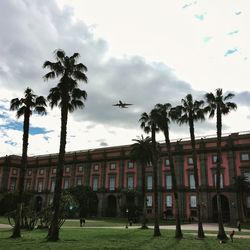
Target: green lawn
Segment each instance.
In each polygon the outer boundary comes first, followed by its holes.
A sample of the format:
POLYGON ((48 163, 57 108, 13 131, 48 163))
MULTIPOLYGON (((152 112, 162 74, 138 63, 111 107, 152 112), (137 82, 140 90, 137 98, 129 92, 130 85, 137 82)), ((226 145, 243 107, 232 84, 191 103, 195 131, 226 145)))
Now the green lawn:
POLYGON ((154 238, 152 230, 128 229, 96 229, 86 228, 65 228, 61 230, 59 242, 46 242, 45 237, 48 230, 23 231, 23 239, 10 239, 11 231, 2 229, 0 231, 0 249, 14 250, 23 250, 28 249, 32 250, 49 249, 61 250, 66 249, 90 249, 88 250, 101 249, 111 250, 114 249, 125 249, 123 250, 138 249, 144 250, 153 249, 186 249, 190 250, 201 249, 243 249, 241 250, 249 249, 250 239, 236 239, 233 243, 229 242, 221 245, 215 237, 208 237, 203 240, 197 240, 194 235, 184 234, 184 239, 180 240, 174 239, 174 231, 166 230, 161 230, 163 236, 154 238))

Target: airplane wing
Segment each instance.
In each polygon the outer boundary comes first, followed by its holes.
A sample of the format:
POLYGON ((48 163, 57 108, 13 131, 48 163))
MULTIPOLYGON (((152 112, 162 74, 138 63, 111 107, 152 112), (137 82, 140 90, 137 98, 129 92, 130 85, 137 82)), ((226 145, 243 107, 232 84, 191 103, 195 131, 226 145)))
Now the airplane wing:
POLYGON ((114 104, 111 106, 120 106, 120 104, 114 104))

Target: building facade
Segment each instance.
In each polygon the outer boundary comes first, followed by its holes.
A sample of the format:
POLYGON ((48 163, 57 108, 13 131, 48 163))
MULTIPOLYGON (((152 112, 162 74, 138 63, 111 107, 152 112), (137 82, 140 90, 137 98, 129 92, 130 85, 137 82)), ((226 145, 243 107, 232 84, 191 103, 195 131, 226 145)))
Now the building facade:
MULTIPOLYGON (((122 146, 102 148, 83 151, 70 152, 66 154, 62 187, 65 189, 78 185, 90 186, 97 195, 98 199, 97 216, 122 216, 122 208, 126 202, 126 192, 141 192, 141 169, 130 158, 130 145, 122 146)), ((234 224, 239 218, 239 196, 234 187, 234 176, 245 175, 250 183, 250 133, 234 133, 222 137, 222 157, 221 172, 222 208, 224 220, 234 224)), ((204 221, 217 221, 217 215, 215 185, 216 179, 216 137, 205 137, 197 139, 198 166, 200 185, 202 196, 202 216, 204 221)), ((190 141, 183 140, 171 143, 173 153, 180 201, 181 217, 185 219, 195 218, 197 214, 197 200, 195 188, 191 145, 190 141)), ((25 190, 35 191, 35 197, 43 207, 52 202, 55 183, 57 154, 29 157, 25 180, 25 190)), ((161 156, 158 164, 159 194, 159 211, 162 216, 174 217, 175 208, 169 162, 165 145, 161 143, 161 156)), ((21 161, 21 156, 10 155, 0 158, 0 192, 13 191, 17 190, 21 161)), ((153 215, 154 200, 153 195, 153 171, 152 166, 145 166, 146 181, 147 212, 149 217, 153 215)), ((246 189, 243 202, 246 216, 250 219, 250 192, 246 189)), ((139 200, 135 197, 134 203, 138 204, 139 200)))

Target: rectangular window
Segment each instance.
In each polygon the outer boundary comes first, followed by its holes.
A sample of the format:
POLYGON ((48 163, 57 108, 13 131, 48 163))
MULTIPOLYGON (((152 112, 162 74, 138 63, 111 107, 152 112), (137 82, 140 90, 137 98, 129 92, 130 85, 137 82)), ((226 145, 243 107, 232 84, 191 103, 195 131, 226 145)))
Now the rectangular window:
MULTIPOLYGON (((212 158, 212 163, 215 164, 217 163, 217 155, 213 155, 212 158)), ((221 159, 221 164, 222 162, 222 157, 221 159)))
POLYGON ((83 166, 79 166, 78 168, 78 172, 83 172, 83 166))
POLYGON ((197 200, 195 195, 191 195, 190 198, 190 207, 192 208, 196 208, 197 206, 197 200))
POLYGON ((17 174, 17 169, 13 168, 12 170, 12 174, 15 175, 17 174))
POLYGON ((69 187, 69 179, 64 179, 64 189, 68 189, 69 187))
POLYGON ((17 179, 16 178, 12 178, 10 184, 10 190, 12 191, 16 190, 16 185, 17 179))
POLYGON ((56 168, 52 168, 52 174, 56 174, 56 168))
POLYGON ((152 188, 153 180, 151 175, 148 175, 147 178, 147 190, 152 190, 152 188))
POLYGON ((81 186, 82 184, 82 177, 78 177, 76 183, 76 185, 81 186))
POLYGON ((170 163, 169 159, 165 159, 165 166, 169 166, 170 164, 170 163))
POLYGON ((152 162, 148 162, 150 163, 147 163, 147 167, 152 167, 152 162))
POLYGON ((53 180, 55 179, 51 180, 51 187, 50 188, 51 192, 54 192, 55 188, 55 180, 53 180))
POLYGON ((31 190, 31 179, 26 179, 26 183, 25 188, 27 190, 31 190))
POLYGON ((188 165, 193 165, 193 158, 192 157, 188 157, 188 165))
POLYGON ((127 181, 127 188, 129 189, 133 189, 134 187, 134 177, 132 176, 128 176, 127 181))
POLYGON ((93 178, 93 182, 92 187, 93 191, 97 191, 98 189, 98 182, 99 178, 96 176, 94 177, 93 178))
POLYGON ((70 172, 70 168, 68 167, 65 168, 65 173, 69 173, 70 172))
POLYGON ((171 195, 167 195, 166 198, 166 207, 172 207, 172 196, 171 195))
POLYGON ((194 174, 190 174, 189 177, 189 185, 190 189, 195 189, 195 183, 194 174))
POLYGON ((42 192, 43 190, 43 180, 41 179, 38 180, 37 190, 38 192, 42 192))
POLYGON ((94 164, 93 170, 95 171, 99 171, 99 164, 94 164))
POLYGON ((152 207, 153 203, 152 196, 151 195, 147 195, 146 199, 147 197, 146 202, 147 207, 152 207))
POLYGON ((112 163, 110 163, 110 170, 115 170, 116 168, 116 163, 114 162, 112 163))
POLYGON ((172 189, 172 179, 171 175, 166 175, 166 189, 169 189, 167 190, 172 189))
MULTIPOLYGON (((223 188, 224 184, 224 177, 222 173, 220 175, 220 188, 223 188)), ((216 188, 217 179, 216 177, 217 175, 218 174, 214 174, 214 183, 216 188)))
POLYGON ((246 177, 246 181, 250 182, 250 173, 249 172, 245 172, 244 175, 246 177))
POLYGON ((115 176, 110 176, 109 181, 109 190, 111 191, 115 191, 115 187, 116 181, 115 176))
POLYGON ((241 153, 240 157, 241 159, 241 161, 249 161, 250 159, 249 153, 241 153))
POLYGON ((28 176, 31 176, 32 174, 32 170, 28 170, 28 176))
POLYGON ((43 175, 44 173, 44 169, 39 169, 39 175, 43 175))
POLYGON ((134 167, 134 163, 132 161, 128 161, 127 169, 128 168, 129 169, 133 169, 134 167))

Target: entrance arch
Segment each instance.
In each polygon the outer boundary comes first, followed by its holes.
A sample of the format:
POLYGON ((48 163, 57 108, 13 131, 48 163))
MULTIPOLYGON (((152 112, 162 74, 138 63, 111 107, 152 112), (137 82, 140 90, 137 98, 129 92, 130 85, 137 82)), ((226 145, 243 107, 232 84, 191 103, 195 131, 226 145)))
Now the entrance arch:
MULTIPOLYGON (((220 195, 221 197, 221 204, 222 214, 223 222, 229 222, 230 220, 230 211, 228 198, 224 195, 220 195)), ((213 217, 213 221, 216 222, 218 222, 218 217, 217 200, 217 196, 215 195, 212 200, 213 217)))
POLYGON ((113 195, 109 195, 107 199, 107 211, 106 213, 108 217, 116 217, 117 207, 117 200, 115 196, 113 195))

